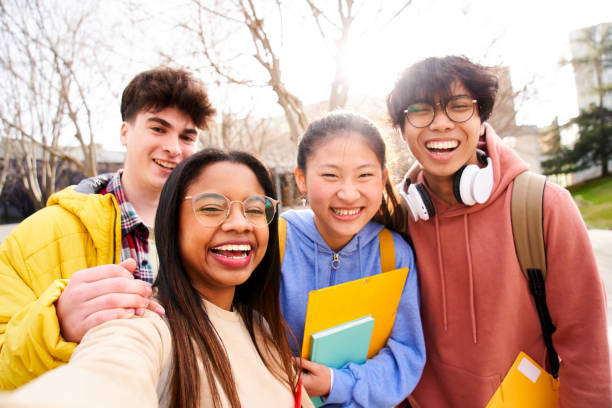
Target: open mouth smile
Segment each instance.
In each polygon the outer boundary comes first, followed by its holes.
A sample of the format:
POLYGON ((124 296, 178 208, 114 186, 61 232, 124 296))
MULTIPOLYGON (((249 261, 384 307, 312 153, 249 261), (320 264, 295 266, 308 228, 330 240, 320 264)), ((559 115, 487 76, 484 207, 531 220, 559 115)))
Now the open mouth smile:
POLYGON ((212 252, 220 257, 223 257, 231 259, 238 260, 246 259, 250 254, 252 249, 251 245, 245 244, 225 244, 210 249, 212 252))
POLYGON ((158 159, 153 159, 153 161, 157 164, 162 167, 170 170, 174 169, 177 165, 176 163, 166 161, 158 159))
POLYGON ((425 146, 428 151, 435 154, 440 154, 449 153, 455 150, 459 146, 459 142, 456 140, 432 140, 425 143, 425 146))
POLYGON ((336 208, 332 207, 331 210, 335 215, 342 217, 350 217, 355 216, 361 213, 363 209, 362 207, 354 208, 336 208))

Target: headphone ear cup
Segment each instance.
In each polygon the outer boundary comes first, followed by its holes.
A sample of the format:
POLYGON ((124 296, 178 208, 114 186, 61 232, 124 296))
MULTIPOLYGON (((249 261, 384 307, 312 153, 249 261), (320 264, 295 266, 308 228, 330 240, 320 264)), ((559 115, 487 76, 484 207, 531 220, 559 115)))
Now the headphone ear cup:
POLYGON ((476 177, 480 169, 477 165, 473 164, 462 167, 461 173, 458 178, 456 173, 453 188, 454 191, 457 190, 461 199, 457 201, 459 201, 465 205, 471 206, 477 203, 473 195, 473 188, 476 177))
POLYGON ((415 187, 419 194, 426 211, 428 218, 435 216, 435 208, 432 200, 423 184, 419 183, 414 186, 415 187))
POLYGON ((493 187, 493 166, 490 158, 486 158, 487 167, 483 168, 473 164, 463 166, 455 173, 453 181, 453 192, 457 201, 465 205, 471 206, 477 203, 481 204, 487 201, 491 194, 493 187))
POLYGON ((433 204, 426 190, 422 184, 418 183, 419 184, 410 184, 405 192, 405 190, 400 188, 400 193, 406 201, 410 214, 415 222, 419 220, 428 220, 431 216, 435 215, 433 204))
POLYGON ((481 204, 487 201, 491 194, 493 187, 493 167, 491 163, 491 159, 487 157, 487 166, 484 168, 478 170, 474 178, 473 184, 471 189, 473 198, 476 202, 481 204))
POLYGON ((462 204, 465 204, 461 196, 460 190, 461 178, 464 171, 467 166, 463 165, 454 175, 453 180, 453 193, 457 201, 462 204))

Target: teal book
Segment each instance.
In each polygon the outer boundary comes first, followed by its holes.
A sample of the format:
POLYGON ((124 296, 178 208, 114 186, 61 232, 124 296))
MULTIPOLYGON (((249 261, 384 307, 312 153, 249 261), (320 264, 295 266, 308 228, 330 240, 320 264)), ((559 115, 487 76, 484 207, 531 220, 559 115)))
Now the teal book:
MULTIPOLYGON (((311 347, 310 360, 317 363, 325 365, 332 368, 340 368, 350 362, 360 364, 364 363, 367 359, 369 346, 374 324, 374 318, 370 315, 311 334, 311 347)), ((314 397, 312 400, 316 407, 322 406, 322 402, 319 397, 314 397)))

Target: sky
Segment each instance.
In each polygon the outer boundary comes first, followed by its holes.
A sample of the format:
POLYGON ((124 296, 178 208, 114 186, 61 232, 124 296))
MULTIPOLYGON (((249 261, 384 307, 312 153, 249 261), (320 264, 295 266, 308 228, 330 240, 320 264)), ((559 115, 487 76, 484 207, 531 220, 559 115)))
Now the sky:
MULTIPOLYGON (((576 114, 574 78, 571 66, 560 66, 559 61, 563 58, 570 58, 569 37, 570 31, 604 22, 612 22, 612 1, 590 0, 575 2, 540 0, 516 0, 512 1, 478 0, 463 2, 415 0, 391 29, 380 36, 365 37, 359 45, 360 53, 371 55, 368 60, 356 57, 352 64, 353 76, 352 92, 384 96, 391 89, 398 74, 402 69, 425 57, 462 54, 487 65, 509 65, 513 83, 516 89, 527 83, 533 83, 536 97, 522 109, 517 119, 525 124, 548 125, 556 114, 565 119, 576 114)), ((304 84, 303 94, 316 92, 310 84, 304 84)), ((317 91, 324 94, 324 89, 317 91)))
MULTIPOLYGON (((557 115, 562 122, 577 114, 576 93, 571 65, 562 66, 559 61, 570 58, 569 37, 571 31, 603 22, 612 22, 612 0, 583 0, 574 2, 546 0, 467 0, 463 1, 413 0, 412 4, 388 25, 375 24, 368 18, 356 19, 354 30, 354 47, 348 59, 351 75, 350 94, 355 95, 371 95, 383 101, 401 70, 424 57, 461 54, 486 65, 506 65, 510 67, 514 89, 530 84, 527 101, 517 103, 519 124, 547 126, 557 115)), ((316 31, 309 30, 309 15, 285 24, 283 41, 276 43, 280 52, 284 80, 288 88, 306 103, 320 102, 328 98, 329 88, 334 72, 329 43, 325 43, 316 31)), ((125 81, 142 70, 159 63, 156 49, 161 47, 171 53, 182 40, 176 28, 150 23, 151 31, 146 31, 147 41, 137 43, 138 47, 122 52, 132 57, 132 62, 118 66, 125 81)), ((282 109, 275 103, 276 97, 268 90, 245 97, 238 91, 211 87, 211 98, 235 106, 255 104, 257 114, 264 116, 282 115, 282 109)), ((120 150, 118 133, 120 122, 118 115, 119 95, 126 82, 122 82, 115 92, 115 101, 98 134, 105 137, 97 139, 108 148, 120 150)), ((181 9, 174 8, 172 2, 163 2, 158 4, 160 14, 172 13, 180 15, 181 9)), ((261 69, 252 61, 245 69, 252 69, 254 78, 261 76, 261 69)), ((110 20, 121 14, 121 10, 106 9, 110 20)), ((386 1, 390 10, 396 10, 402 1, 386 1)), ((235 46, 244 47, 246 54, 251 54, 249 41, 235 46)), ((129 25, 120 25, 129 31, 129 25)))

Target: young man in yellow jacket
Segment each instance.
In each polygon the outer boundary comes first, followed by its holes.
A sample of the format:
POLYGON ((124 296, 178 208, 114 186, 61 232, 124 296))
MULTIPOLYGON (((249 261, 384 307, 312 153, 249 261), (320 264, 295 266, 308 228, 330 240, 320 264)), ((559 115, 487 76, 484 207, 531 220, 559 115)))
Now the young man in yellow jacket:
POLYGON ((89 329, 106 321, 142 313, 146 307, 163 315, 162 307, 149 299, 157 267, 153 228, 159 197, 166 178, 177 164, 195 152, 199 129, 205 128, 214 111, 210 104, 204 85, 185 71, 168 68, 158 68, 138 74, 124 90, 121 103, 122 121, 119 138, 126 149, 124 168, 116 173, 100 175, 67 188, 51 196, 45 208, 32 215, 15 228, 0 246, 0 389, 12 389, 24 384, 41 374, 68 361, 75 346, 89 329))

